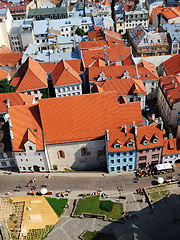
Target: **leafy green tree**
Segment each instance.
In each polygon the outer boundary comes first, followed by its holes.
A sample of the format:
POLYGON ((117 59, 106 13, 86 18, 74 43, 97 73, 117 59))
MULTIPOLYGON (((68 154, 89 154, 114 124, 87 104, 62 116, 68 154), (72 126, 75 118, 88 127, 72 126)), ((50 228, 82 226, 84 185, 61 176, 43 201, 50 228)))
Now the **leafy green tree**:
POLYGON ((15 91, 14 87, 10 85, 8 79, 6 78, 7 79, 0 80, 0 93, 4 93, 13 92, 15 91))
POLYGON ((86 35, 85 31, 83 29, 79 28, 77 28, 75 32, 75 34, 79 35, 77 36, 82 36, 86 35))

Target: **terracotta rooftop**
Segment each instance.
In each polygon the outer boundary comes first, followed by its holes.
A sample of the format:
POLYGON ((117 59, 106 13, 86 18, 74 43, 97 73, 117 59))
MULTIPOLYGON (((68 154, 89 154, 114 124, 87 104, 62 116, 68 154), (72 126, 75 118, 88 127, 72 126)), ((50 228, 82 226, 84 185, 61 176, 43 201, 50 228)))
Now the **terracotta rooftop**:
POLYGON ((35 139, 32 141, 36 141, 36 150, 43 150, 44 148, 43 144, 42 131, 41 123, 40 119, 39 110, 37 104, 34 105, 30 104, 32 105, 18 106, 14 106, 9 109, 8 112, 10 114, 10 118, 12 122, 12 129, 14 138, 12 142, 13 151, 24 151, 24 144, 27 140, 27 135, 29 139, 30 140, 35 139), (33 133, 34 137, 32 139, 32 135, 33 133), (28 132, 31 131, 31 134, 28 132))
POLYGON ((45 142, 48 144, 68 142, 81 141, 95 139, 104 136, 105 129, 117 128, 125 124, 128 125, 132 125, 132 121, 136 121, 137 124, 142 124, 142 115, 140 105, 140 103, 138 102, 123 104, 118 104, 117 96, 116 92, 108 92, 106 93, 102 93, 88 94, 76 96, 71 96, 64 98, 59 98, 43 99, 38 101, 44 134, 45 142))
POLYGON ((65 60, 61 60, 55 67, 52 72, 52 77, 54 86, 68 85, 70 84, 81 83, 81 80, 79 75, 65 60))
POLYGON ((0 69, 0 80, 6 79, 8 76, 8 72, 4 71, 5 70, 0 69))
POLYGON ((104 81, 96 82, 92 89, 92 92, 99 92, 99 89, 101 89, 105 92, 110 91, 116 91, 118 95, 132 95, 133 93, 137 93, 141 95, 146 95, 146 91, 143 83, 142 80, 135 79, 133 78, 121 79, 111 78, 113 79, 108 79, 104 81), (97 87, 98 85, 98 89, 97 87))
POLYGON ((160 15, 162 15, 167 19, 172 19, 180 16, 180 12, 178 7, 156 7, 158 8, 153 8, 150 16, 150 20, 151 24, 154 17, 156 13, 156 15, 162 14, 160 15))
POLYGON ((0 53, 0 66, 13 66, 20 65, 20 62, 22 57, 22 53, 15 53, 11 52, 13 53, 0 53))
POLYGON ((174 56, 162 63, 163 66, 166 73, 166 75, 175 75, 179 73, 180 73, 180 53, 174 56))
POLYGON ((16 86, 16 91, 22 91, 40 89, 46 88, 48 87, 47 78, 47 74, 46 72, 40 64, 31 58, 29 56, 28 58, 24 63, 18 70, 14 76, 10 83, 11 85, 16 86))
POLYGON ((66 60, 66 61, 75 71, 79 73, 79 74, 84 72, 82 61, 81 59, 77 59, 75 60, 66 60))
POLYGON ((85 67, 89 67, 95 60, 101 58, 102 60, 115 61, 123 61, 131 56, 130 47, 120 47, 115 45, 112 47, 108 47, 98 50, 82 50, 82 56, 84 64, 85 67))
POLYGON ((136 142, 137 146, 137 149, 139 149, 156 148, 160 146, 163 146, 163 138, 165 131, 160 129, 160 125, 150 125, 148 126, 141 126, 137 127, 137 138, 136 142), (155 134, 158 138, 158 139, 157 143, 153 143, 154 135, 155 134), (149 140, 149 143, 147 145, 143 145, 143 140, 146 140, 144 139, 149 140))
POLYGON ((126 133, 125 135, 125 130, 124 128, 109 130, 109 142, 107 142, 107 151, 110 152, 116 152, 127 151, 131 151, 136 150, 136 146, 135 143, 133 147, 128 147, 127 145, 131 140, 134 144, 135 140, 134 135, 134 130, 131 126, 130 128, 126 127, 126 133), (122 147, 117 149, 115 148, 114 147, 115 141, 117 141, 118 139, 121 143, 122 147))
POLYGON ((6 99, 8 98, 10 102, 10 106, 23 105, 28 104, 32 104, 33 102, 34 96, 21 93, 13 92, 9 93, 1 93, 0 96, 0 112, 2 113, 7 112, 7 110, 6 105, 7 107, 6 99))
MULTIPOLYGON (((98 67, 94 66, 88 68, 88 78, 90 83, 96 82, 98 78, 100 73, 102 72, 104 73, 106 78, 111 80, 112 79, 119 79, 123 77, 126 72, 130 78, 137 78, 136 66, 134 65, 122 65, 116 66, 112 65, 114 66, 102 66, 98 67)), ((154 73, 145 67, 138 67, 138 71, 139 77, 140 80, 159 79, 159 78, 156 73, 154 73)))
POLYGON ((0 48, 0 54, 4 54, 5 52, 5 54, 10 53, 12 53, 12 50, 6 46, 4 45, 3 44, 0 48))
POLYGON ((41 66, 47 73, 51 73, 54 68, 56 65, 56 63, 49 62, 45 63, 47 62, 43 62, 39 64, 41 65, 41 66))
POLYGON ((178 102, 180 102, 180 76, 171 76, 173 75, 169 76, 160 77, 159 81, 159 85, 160 85, 163 92, 165 92, 166 100, 167 98, 170 103, 174 104, 178 102))
POLYGON ((164 142, 163 155, 173 154, 176 153, 180 153, 180 139, 179 139, 173 138, 175 139, 168 139, 164 140, 164 142))

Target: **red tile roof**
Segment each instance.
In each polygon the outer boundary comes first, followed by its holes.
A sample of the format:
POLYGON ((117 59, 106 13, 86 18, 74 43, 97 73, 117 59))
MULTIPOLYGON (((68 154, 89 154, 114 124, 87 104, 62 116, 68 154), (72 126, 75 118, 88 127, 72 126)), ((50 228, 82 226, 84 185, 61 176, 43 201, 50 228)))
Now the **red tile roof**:
POLYGON ((20 62, 22 57, 22 53, 4 53, 0 54, 0 66, 11 66, 20 65, 20 62))
POLYGON ((93 86, 92 91, 93 92, 99 92, 100 87, 104 92, 111 91, 116 91, 118 95, 132 95, 133 93, 137 93, 141 95, 146 95, 146 91, 143 83, 142 80, 135 79, 133 78, 121 79, 111 78, 113 79, 108 79, 104 81, 98 82, 93 86), (98 88, 96 87, 99 86, 98 88))
POLYGON ((164 140, 164 142, 163 155, 173 154, 176 153, 180 153, 180 139, 175 139, 176 138, 172 139, 168 139, 164 140))
POLYGON ((10 114, 10 118, 12 122, 12 129, 14 138, 12 142, 13 151, 24 151, 24 144, 27 140, 27 134, 30 129, 31 133, 31 137, 29 133, 28 136, 29 141, 31 139, 32 141, 32 134, 35 136, 33 141, 36 141, 36 150, 43 150, 44 148, 43 144, 42 131, 41 123, 39 113, 38 105, 36 103, 35 105, 15 106, 11 107, 8 112, 10 114))
MULTIPOLYGON (((126 71, 128 72, 130 77, 133 78, 135 78, 137 76, 136 67, 135 65, 122 65, 116 66, 112 65, 114 66, 105 66, 95 67, 93 66, 88 68, 88 78, 91 83, 96 81, 99 76, 100 72, 102 72, 104 73, 106 78, 109 79, 116 79, 121 78, 126 71)), ((156 75, 156 74, 144 67, 138 67, 138 69, 139 79, 144 80, 155 79, 159 79, 156 75)))
POLYGON ((100 136, 104 136, 105 129, 110 129, 117 128, 125 124, 128 125, 132 125, 132 121, 136 121, 137 124, 142 124, 142 115, 140 105, 140 103, 138 102, 123 104, 119 104, 117 98, 117 94, 114 92, 107 92, 109 93, 93 94, 88 94, 76 96, 70 96, 65 98, 43 99, 38 102, 39 106, 45 141, 47 144, 51 144, 67 142, 81 141, 99 138, 100 136))
POLYGON ((52 72, 52 77, 54 85, 54 86, 71 85, 69 84, 81 83, 81 80, 79 75, 65 60, 61 60, 56 66, 52 72))
POLYGON ((77 59, 75 60, 66 60, 66 61, 75 71, 79 73, 79 74, 84 72, 83 63, 82 65, 82 60, 81 59, 77 59))
POLYGON ((103 49, 97 50, 82 50, 82 56, 84 64, 85 67, 89 67, 95 60, 100 58, 104 60, 112 61, 122 61, 122 62, 127 58, 129 58, 131 54, 130 49, 130 47, 121 47, 113 45, 115 46, 113 47, 107 47, 103 49))
POLYGON ((173 104, 178 103, 176 102, 180 102, 180 76, 166 76, 164 77, 160 77, 159 83, 161 88, 165 93, 166 99, 173 104))
POLYGON ((150 72, 158 78, 159 77, 157 72, 156 69, 155 65, 154 64, 143 59, 142 59, 140 63, 139 62, 138 67, 143 67, 150 71, 150 72))
POLYGON ((102 40, 100 41, 94 41, 80 42, 78 43, 80 50, 86 50, 84 49, 88 50, 87 49, 91 50, 92 48, 92 50, 95 49, 100 49, 105 46, 109 46, 108 45, 107 41, 102 40))
POLYGON ((49 62, 45 63, 47 62, 44 62, 40 63, 41 66, 47 73, 51 73, 56 65, 56 63, 49 62))
POLYGON ((7 104, 6 103, 6 99, 8 98, 10 102, 10 106, 23 105, 28 104, 32 104, 33 102, 34 96, 29 95, 20 93, 13 92, 11 93, 1 93, 0 96, 0 112, 2 113, 7 112, 7 107, 6 109, 7 104))
POLYGON ((141 126, 137 127, 137 139, 136 141, 137 147, 140 151, 140 149, 155 148, 162 146, 163 146, 163 138, 165 131, 160 129, 160 125, 150 125, 148 126, 141 126), (154 138, 154 134, 156 134, 158 137, 158 141, 157 143, 153 143, 152 140, 154 138), (143 145, 143 140, 145 139, 149 139, 149 144, 147 145, 143 145))
POLYGON ((116 152, 127 151, 131 151, 136 150, 136 146, 135 143, 133 147, 129 147, 128 148, 127 143, 132 142, 134 143, 135 142, 134 135, 134 130, 131 126, 130 128, 125 128, 127 129, 126 135, 124 129, 124 128, 109 130, 109 142, 107 142, 107 151, 110 152, 116 152), (117 149, 113 147, 115 146, 114 145, 116 140, 119 140, 121 142, 122 146, 122 147, 117 149))
POLYGON ((0 54, 3 54, 12 53, 12 50, 7 47, 8 46, 2 45, 0 48, 0 54))
POLYGON ((28 58, 24 63, 18 70, 13 79, 12 79, 10 84, 16 86, 16 91, 23 91, 39 89, 47 88, 48 87, 47 78, 47 74, 46 72, 40 64, 31 58, 29 56, 28 58))
POLYGON ((4 71, 5 70, 0 69, 0 80, 2 80, 8 77, 8 72, 4 71))
POLYGON ((162 63, 162 64, 167 75, 175 75, 179 73, 180 73, 180 53, 174 56, 162 63))

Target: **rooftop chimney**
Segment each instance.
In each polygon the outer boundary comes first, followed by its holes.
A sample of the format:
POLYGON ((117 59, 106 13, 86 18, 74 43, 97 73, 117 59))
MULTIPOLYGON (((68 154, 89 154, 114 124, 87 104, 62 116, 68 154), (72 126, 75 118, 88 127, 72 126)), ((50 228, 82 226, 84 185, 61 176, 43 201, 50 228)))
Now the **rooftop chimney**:
POLYGON ((106 141, 109 142, 109 130, 107 128, 105 133, 106 135, 106 141))
POLYGON ((136 137, 137 137, 137 126, 135 124, 134 128, 134 132, 136 137))
POLYGON ((136 125, 134 120, 133 122, 132 120, 132 126, 134 127, 136 125))
POLYGON ((127 135, 127 127, 128 126, 124 125, 124 131, 126 137, 127 135))
POLYGON ((174 88, 177 88, 178 84, 178 82, 175 82, 174 84, 174 88))
POLYGON ((6 105, 9 110, 10 107, 10 101, 7 97, 6 99, 6 105))
POLYGON ((163 129, 163 125, 164 125, 163 121, 160 122, 160 126, 161 132, 163 129))
POLYGON ((172 82, 173 84, 175 79, 173 78, 172 78, 172 82))
POLYGON ((169 133, 169 139, 173 139, 173 134, 171 133, 169 133))
POLYGON ((155 120, 155 114, 152 114, 152 120, 155 120))

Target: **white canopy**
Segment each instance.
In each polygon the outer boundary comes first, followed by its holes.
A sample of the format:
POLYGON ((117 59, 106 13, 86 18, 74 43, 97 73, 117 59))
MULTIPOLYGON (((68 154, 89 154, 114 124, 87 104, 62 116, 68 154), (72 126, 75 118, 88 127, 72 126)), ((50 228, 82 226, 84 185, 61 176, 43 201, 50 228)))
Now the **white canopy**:
POLYGON ((42 188, 40 191, 41 194, 43 195, 47 193, 49 191, 45 188, 42 188))
POLYGON ((164 170, 171 169, 172 167, 170 163, 162 163, 164 164, 160 164, 156 165, 157 170, 159 171, 164 170))
POLYGON ((158 183, 160 184, 164 183, 164 179, 162 177, 158 177, 158 183))

